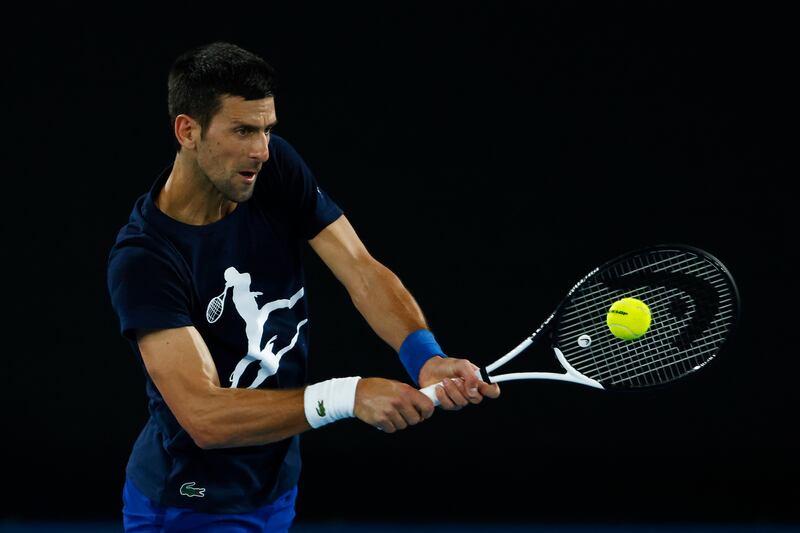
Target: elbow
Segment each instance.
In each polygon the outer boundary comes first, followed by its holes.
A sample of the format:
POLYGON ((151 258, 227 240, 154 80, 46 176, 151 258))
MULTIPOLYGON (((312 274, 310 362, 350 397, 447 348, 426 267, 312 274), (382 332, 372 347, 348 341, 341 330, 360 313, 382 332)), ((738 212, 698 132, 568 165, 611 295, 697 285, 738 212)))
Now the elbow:
POLYGON ((196 446, 203 450, 208 450, 217 449, 223 447, 221 444, 221 440, 212 434, 196 432, 197 431, 189 433, 196 446))
POLYGON ((210 429, 200 427, 196 425, 192 425, 191 427, 186 427, 185 429, 197 447, 204 450, 215 449, 221 447, 222 439, 218 433, 210 429))
POLYGON ((199 449, 208 450, 226 447, 231 439, 230 430, 225 422, 224 405, 216 400, 216 388, 211 388, 193 396, 182 403, 183 409, 179 409, 174 412, 177 420, 199 449))
POLYGON ((196 446, 204 450, 210 450, 230 447, 233 446, 228 436, 225 435, 218 431, 209 430, 203 431, 195 430, 189 433, 196 446))
POLYGON ((207 423, 199 419, 189 420, 181 424, 198 448, 208 450, 222 448, 228 446, 229 436, 224 434, 218 426, 207 423))
POLYGON ((250 445, 251 444, 268 444, 285 439, 287 435, 280 432, 276 432, 259 436, 256 442, 249 442, 248 439, 243 439, 241 435, 236 435, 232 432, 225 433, 219 430, 210 430, 212 429, 201 430, 193 427, 192 431, 187 431, 197 447, 203 450, 210 450, 250 445))

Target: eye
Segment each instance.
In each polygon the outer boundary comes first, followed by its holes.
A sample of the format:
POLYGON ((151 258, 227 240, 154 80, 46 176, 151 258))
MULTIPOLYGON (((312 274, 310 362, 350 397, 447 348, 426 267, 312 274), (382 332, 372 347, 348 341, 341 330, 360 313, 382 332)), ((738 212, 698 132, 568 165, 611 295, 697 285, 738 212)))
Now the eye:
POLYGON ((247 133, 248 133, 246 129, 241 127, 235 129, 235 133, 239 136, 243 137, 247 135, 247 133))

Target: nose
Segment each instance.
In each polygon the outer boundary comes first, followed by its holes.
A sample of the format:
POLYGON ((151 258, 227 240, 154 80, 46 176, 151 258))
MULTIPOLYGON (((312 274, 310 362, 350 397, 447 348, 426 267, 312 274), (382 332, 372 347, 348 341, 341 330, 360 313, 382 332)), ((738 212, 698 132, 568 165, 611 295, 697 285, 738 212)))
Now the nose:
POLYGON ((250 157, 257 160, 262 163, 266 162, 269 158, 269 150, 268 146, 269 138, 269 133, 261 133, 260 135, 256 135, 253 147, 252 146, 250 157))

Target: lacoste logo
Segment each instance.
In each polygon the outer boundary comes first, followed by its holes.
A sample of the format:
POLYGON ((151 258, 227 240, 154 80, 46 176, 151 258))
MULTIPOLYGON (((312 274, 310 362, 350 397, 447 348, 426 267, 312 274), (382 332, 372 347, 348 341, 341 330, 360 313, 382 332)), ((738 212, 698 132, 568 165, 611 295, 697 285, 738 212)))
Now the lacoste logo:
POLYGON ((321 417, 324 417, 326 412, 325 409, 324 405, 322 400, 318 400, 318 405, 316 409, 317 414, 321 417))
POLYGON ((188 482, 181 485, 180 490, 180 495, 191 497, 204 497, 205 488, 194 488, 195 482, 188 482))

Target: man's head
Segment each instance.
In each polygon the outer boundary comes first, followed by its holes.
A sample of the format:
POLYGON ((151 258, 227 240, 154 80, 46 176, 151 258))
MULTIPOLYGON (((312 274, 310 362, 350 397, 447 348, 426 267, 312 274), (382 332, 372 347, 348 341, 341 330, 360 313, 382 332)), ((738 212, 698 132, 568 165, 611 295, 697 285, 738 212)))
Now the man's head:
POLYGON ((178 115, 185 114, 196 120, 202 128, 206 129, 214 115, 222 107, 221 96, 241 96, 245 100, 254 100, 263 99, 274 95, 274 69, 260 57, 233 44, 217 42, 190 50, 182 55, 174 62, 169 74, 168 83, 168 106, 170 118, 173 126, 178 115))
POLYGON ((223 43, 215 43, 188 52, 176 60, 169 77, 169 109, 175 135, 185 162, 190 164, 194 174, 210 183, 225 199, 235 202, 247 201, 252 194, 256 175, 269 156, 268 145, 270 131, 277 121, 273 95, 273 70, 263 59, 234 45, 223 43))

